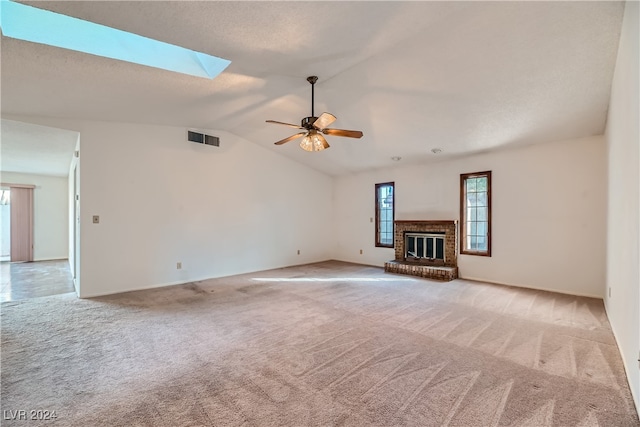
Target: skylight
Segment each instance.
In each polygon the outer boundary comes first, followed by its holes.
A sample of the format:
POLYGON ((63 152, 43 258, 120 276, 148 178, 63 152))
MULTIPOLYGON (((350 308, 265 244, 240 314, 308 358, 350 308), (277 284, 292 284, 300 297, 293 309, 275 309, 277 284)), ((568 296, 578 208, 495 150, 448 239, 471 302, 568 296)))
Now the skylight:
POLYGON ((1 0, 0 5, 0 25, 4 36, 13 38, 82 52, 200 77, 213 79, 230 64, 229 60, 202 53, 102 25, 6 0, 1 0))

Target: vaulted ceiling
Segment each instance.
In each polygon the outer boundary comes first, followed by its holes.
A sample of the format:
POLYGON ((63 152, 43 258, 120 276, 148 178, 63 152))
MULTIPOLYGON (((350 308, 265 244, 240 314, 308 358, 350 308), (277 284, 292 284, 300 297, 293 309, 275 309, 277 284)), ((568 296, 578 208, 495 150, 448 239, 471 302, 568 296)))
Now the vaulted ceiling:
POLYGON ((391 156, 402 156, 402 162, 415 163, 507 147, 603 134, 624 6, 621 2, 372 2, 124 1, 24 1, 32 5, 232 60, 231 64, 217 79, 209 80, 47 46, 2 37, 2 114, 30 115, 145 123, 227 131, 333 176, 392 165, 391 156), (320 76, 316 88, 316 114, 327 110, 339 118, 331 127, 363 130, 363 139, 328 137, 331 149, 315 153, 304 152, 293 142, 277 147, 272 144, 296 130, 265 123, 267 119, 296 123, 310 114, 310 86, 305 79, 310 75, 320 76), (442 150, 442 154, 432 154, 434 147, 442 150))

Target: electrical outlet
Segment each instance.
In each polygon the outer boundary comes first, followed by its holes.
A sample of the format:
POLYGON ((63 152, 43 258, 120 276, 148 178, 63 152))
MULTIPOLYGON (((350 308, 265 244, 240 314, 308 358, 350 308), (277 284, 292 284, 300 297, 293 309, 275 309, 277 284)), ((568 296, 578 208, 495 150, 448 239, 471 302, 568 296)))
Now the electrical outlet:
POLYGON ((359 251, 361 255, 363 254, 363 250, 361 248, 360 251, 359 251))
POLYGON ((298 248, 297 253, 299 255, 300 255, 300 251, 298 248))
POLYGON ((94 224, 98 224, 100 220, 99 215, 93 215, 92 220, 94 224))
POLYGON ((182 269, 182 262, 177 262, 176 267, 178 269, 182 269))

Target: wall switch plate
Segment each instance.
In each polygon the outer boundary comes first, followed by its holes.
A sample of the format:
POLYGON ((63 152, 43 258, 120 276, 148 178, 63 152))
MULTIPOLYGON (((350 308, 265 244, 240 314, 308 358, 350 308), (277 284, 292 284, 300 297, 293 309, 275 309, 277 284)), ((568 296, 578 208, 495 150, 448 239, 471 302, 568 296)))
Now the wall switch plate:
POLYGON ((298 248, 297 253, 299 255, 300 255, 300 251, 298 248))
POLYGON ((608 295, 610 299, 611 297, 611 287, 609 287, 608 290, 608 295))
POLYGON ((182 269, 182 264, 181 262, 177 262, 176 267, 178 269, 182 269))
POLYGON ((370 223, 373 223, 373 217, 370 217, 370 223))
POLYGON ((94 224, 98 224, 100 220, 99 217, 99 215, 93 215, 92 220, 94 224))
POLYGON ((361 255, 363 254, 363 250, 361 248, 360 251, 359 251, 361 255))

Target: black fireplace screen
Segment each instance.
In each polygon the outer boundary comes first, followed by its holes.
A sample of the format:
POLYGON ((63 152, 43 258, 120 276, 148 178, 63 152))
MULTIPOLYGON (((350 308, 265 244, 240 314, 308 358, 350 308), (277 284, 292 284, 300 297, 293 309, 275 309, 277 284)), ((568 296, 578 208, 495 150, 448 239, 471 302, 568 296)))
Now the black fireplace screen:
POLYGON ((423 259, 430 260, 445 260, 445 234, 427 233, 407 233, 405 236, 405 258, 423 259))

